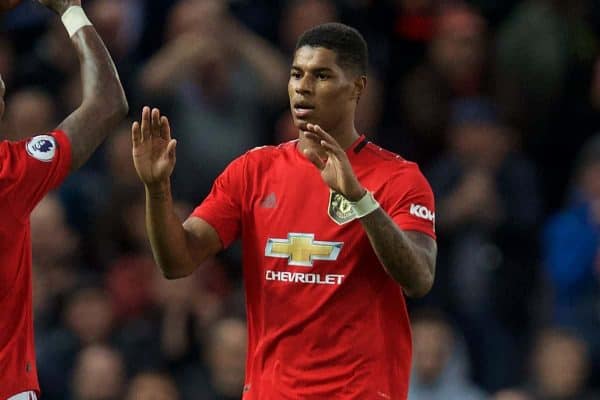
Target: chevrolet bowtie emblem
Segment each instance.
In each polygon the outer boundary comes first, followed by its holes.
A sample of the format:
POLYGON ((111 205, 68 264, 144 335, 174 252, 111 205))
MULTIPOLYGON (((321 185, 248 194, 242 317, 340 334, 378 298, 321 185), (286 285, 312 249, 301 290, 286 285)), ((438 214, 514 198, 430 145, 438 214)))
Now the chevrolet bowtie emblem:
POLYGON ((300 233, 289 233, 287 239, 268 239, 265 250, 265 257, 288 258, 288 265, 312 267, 314 260, 336 260, 343 245, 342 242, 314 241, 314 234, 300 233))

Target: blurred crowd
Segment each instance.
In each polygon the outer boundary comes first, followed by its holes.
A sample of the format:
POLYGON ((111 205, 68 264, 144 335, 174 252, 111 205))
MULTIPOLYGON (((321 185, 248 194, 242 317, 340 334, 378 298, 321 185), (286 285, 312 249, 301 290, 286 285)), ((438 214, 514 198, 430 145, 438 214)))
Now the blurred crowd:
MULTIPOLYGON (((132 119, 137 118, 143 104, 158 106, 169 118, 179 147, 173 183, 178 212, 184 219, 206 195, 214 178, 232 159, 254 146, 295 139, 285 91, 296 37, 307 28, 328 21, 343 21, 361 30, 371 49, 367 91, 359 106, 357 127, 373 141, 420 164, 436 195, 439 254, 435 287, 426 298, 408 302, 413 324, 414 362, 409 400, 600 400, 600 134, 600 0, 228 0, 83 0, 84 6, 115 60, 130 101, 132 119)), ((192 277, 175 281, 165 280, 153 262, 144 228, 144 193, 132 164, 128 120, 81 170, 70 177, 60 189, 46 197, 32 215, 35 329, 40 379, 44 400, 213 400, 240 399, 244 377, 246 334, 240 250, 237 246, 201 266, 192 277)), ((15 140, 51 129, 81 101, 78 61, 60 20, 30 1, 3 17, 0 38, 0 72, 7 85, 7 109, 0 133, 15 140)))

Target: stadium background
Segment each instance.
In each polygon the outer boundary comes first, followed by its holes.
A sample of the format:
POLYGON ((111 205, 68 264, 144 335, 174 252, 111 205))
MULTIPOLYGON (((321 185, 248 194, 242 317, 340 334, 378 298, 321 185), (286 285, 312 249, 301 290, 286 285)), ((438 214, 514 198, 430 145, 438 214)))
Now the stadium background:
MULTIPOLYGON (((287 109, 286 82, 296 37, 305 29, 322 22, 341 21, 357 27, 369 42, 371 59, 368 89, 360 104, 357 127, 373 141, 419 163, 436 192, 439 257, 435 287, 424 300, 410 301, 415 347, 410 399, 594 399, 600 380, 600 139, 598 135, 600 100, 600 2, 596 0, 475 0, 464 2, 425 0, 255 0, 83 0, 85 9, 113 55, 131 103, 130 118, 137 118, 143 104, 156 105, 171 118, 174 136, 178 139, 178 159, 173 183, 178 209, 183 219, 206 194, 214 177, 236 156, 255 145, 277 143, 295 137, 287 109)), ((144 231, 143 191, 131 163, 128 121, 115 131, 90 162, 38 206, 31 217, 33 246, 35 327, 40 379, 45 400, 151 399, 238 399, 242 387, 246 340, 239 247, 201 266, 190 279, 165 281, 154 265, 144 231)), ((27 2, 3 17, 0 39, 0 72, 7 85, 7 109, 0 131, 11 140, 49 130, 80 103, 78 62, 60 21, 34 2, 27 2)))

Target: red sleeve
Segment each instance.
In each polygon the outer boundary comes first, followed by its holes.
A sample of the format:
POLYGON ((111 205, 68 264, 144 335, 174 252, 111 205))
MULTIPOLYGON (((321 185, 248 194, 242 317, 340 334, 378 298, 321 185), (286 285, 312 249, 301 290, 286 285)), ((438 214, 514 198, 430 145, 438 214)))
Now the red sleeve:
POLYGON ((47 134, 35 136, 27 139, 15 142, 5 141, 0 144, 0 190, 7 194, 10 202, 10 206, 18 218, 27 217, 31 211, 48 192, 58 186, 69 173, 71 165, 71 144, 63 131, 55 131, 47 134))
POLYGON ((215 181, 209 194, 201 204, 193 211, 192 216, 200 218, 209 223, 217 232, 224 248, 226 248, 239 237, 241 229, 242 205, 242 197, 244 190, 244 173, 246 161, 246 157, 242 156, 230 163, 227 167, 215 181))
POLYGON ((428 182, 416 165, 400 177, 398 182, 394 182, 389 186, 393 192, 398 191, 397 201, 393 203, 388 212, 391 217, 401 229, 418 231, 426 234, 435 239, 435 208, 433 192, 428 182))

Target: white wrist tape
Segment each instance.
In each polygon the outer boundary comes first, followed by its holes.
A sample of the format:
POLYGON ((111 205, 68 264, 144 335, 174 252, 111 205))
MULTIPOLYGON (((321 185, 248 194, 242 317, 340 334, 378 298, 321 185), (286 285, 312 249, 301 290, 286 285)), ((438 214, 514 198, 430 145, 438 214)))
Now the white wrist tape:
POLYGON ((73 37, 76 32, 83 27, 92 25, 81 6, 70 6, 63 14, 61 17, 62 22, 66 29, 70 37, 73 37))
POLYGON ((376 201, 371 192, 367 191, 365 195, 359 200, 355 202, 350 202, 351 205, 355 213, 356 218, 361 218, 371 213, 380 207, 379 203, 376 201))

